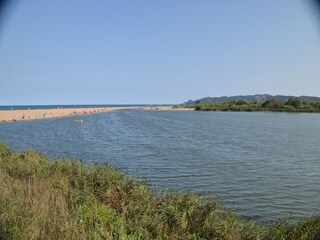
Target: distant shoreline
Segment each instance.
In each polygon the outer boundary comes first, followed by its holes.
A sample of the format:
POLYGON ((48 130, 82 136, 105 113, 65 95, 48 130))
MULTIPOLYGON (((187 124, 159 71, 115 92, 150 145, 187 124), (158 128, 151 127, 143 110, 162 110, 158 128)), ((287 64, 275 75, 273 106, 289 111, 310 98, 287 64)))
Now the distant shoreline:
POLYGON ((0 122, 14 122, 21 121, 38 120, 59 118, 79 116, 109 112, 121 110, 149 110, 172 111, 186 111, 195 110, 192 108, 177 108, 173 106, 130 106, 128 107, 102 107, 80 108, 59 108, 51 109, 53 108, 45 109, 30 109, 8 110, 0 110, 0 122))
POLYGON ((194 106, 196 111, 221 111, 244 112, 279 112, 302 113, 320 113, 320 103, 301 101, 297 98, 291 98, 285 102, 274 99, 268 100, 262 103, 252 103, 244 101, 236 101, 224 103, 220 103, 200 104, 194 106))
POLYGON ((5 110, 28 110, 49 109, 60 109, 58 108, 65 109, 72 109, 76 108, 77 109, 82 108, 80 109, 87 108, 108 108, 129 107, 140 107, 161 106, 172 106, 176 104, 64 104, 66 105, 57 104, 55 105, 0 105, 0 111, 5 110))

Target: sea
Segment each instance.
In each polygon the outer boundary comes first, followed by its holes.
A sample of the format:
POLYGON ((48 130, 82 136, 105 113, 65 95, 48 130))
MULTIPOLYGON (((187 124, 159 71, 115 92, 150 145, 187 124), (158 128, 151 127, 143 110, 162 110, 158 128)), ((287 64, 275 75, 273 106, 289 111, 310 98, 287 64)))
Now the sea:
POLYGON ((143 104, 134 104, 130 105, 126 104, 114 104, 110 105, 102 104, 88 104, 86 105, 0 105, 0 110, 19 110, 38 109, 47 109, 72 108, 92 108, 121 107, 134 107, 153 106, 170 106, 172 105, 162 104, 147 104, 149 105, 143 104))
MULTIPOLYGON (((267 223, 288 217, 294 221, 310 215, 320 215, 320 114, 309 113, 215 112, 183 111, 165 111, 121 110, 91 115, 81 116, 85 123, 80 124, 73 121, 76 117, 18 122, 0 123, 0 139, 15 150, 19 151, 29 148, 45 153, 50 158, 67 158, 76 159, 91 164, 108 164, 125 172, 132 177, 145 180, 156 191, 194 192, 219 198, 224 207, 232 209, 241 217, 267 223)), ((14 110, 20 108, 13 105, 14 110)), ((54 108, 67 106, 51 106, 54 108)))

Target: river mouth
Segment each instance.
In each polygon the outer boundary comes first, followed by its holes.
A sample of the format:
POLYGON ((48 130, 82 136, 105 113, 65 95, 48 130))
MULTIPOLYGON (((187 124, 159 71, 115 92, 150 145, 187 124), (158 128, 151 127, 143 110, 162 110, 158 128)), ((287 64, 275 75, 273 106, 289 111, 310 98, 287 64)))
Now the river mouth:
POLYGON ((40 151, 52 158, 58 157, 79 159, 85 162, 102 164, 106 162, 113 166, 127 171, 129 175, 139 178, 145 178, 148 183, 159 191, 168 190, 180 192, 191 191, 221 197, 224 207, 235 208, 239 216, 263 222, 269 222, 275 219, 292 216, 293 220, 319 213, 320 190, 318 186, 320 179, 320 148, 320 114, 254 113, 218 112, 185 112, 128 110, 124 111, 103 113, 83 117, 84 124, 74 124, 73 118, 55 119, 40 121, 0 123, 0 139, 17 151, 29 148, 40 151))

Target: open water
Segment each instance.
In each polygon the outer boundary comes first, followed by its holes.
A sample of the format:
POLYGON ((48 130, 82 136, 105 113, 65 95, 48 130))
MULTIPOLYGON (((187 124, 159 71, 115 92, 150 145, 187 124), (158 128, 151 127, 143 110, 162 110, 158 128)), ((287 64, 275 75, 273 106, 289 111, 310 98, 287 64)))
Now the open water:
POLYGON ((320 114, 272 113, 207 112, 124 110, 80 117, 86 122, 80 124, 72 122, 76 117, 36 121, 0 123, 0 139, 17 151, 32 148, 42 152, 51 158, 62 157, 73 158, 92 163, 106 163, 126 171, 132 176, 143 178, 157 190, 189 191, 202 193, 212 196, 222 197, 224 206, 238 209, 237 213, 242 216, 264 222, 268 222, 291 215, 294 219, 320 213, 320 114))

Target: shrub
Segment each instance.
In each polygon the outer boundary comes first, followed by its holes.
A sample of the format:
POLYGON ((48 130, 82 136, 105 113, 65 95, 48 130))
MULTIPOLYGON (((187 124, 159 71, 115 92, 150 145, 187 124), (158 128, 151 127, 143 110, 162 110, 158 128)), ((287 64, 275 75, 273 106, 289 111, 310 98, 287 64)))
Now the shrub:
POLYGON ((284 104, 286 105, 293 106, 295 108, 299 108, 302 103, 301 102, 298 98, 291 98, 284 104))

